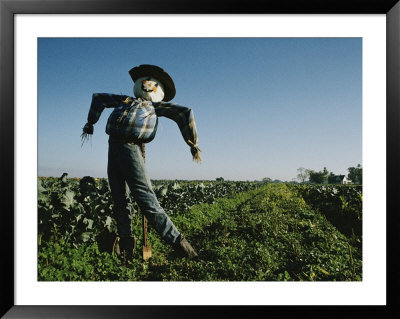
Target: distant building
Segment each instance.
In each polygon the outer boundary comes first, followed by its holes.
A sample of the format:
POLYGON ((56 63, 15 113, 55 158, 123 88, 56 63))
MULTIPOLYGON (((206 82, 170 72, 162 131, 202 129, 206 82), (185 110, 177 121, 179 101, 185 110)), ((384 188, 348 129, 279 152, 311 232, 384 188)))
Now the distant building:
POLYGON ((350 184, 353 182, 344 175, 336 175, 334 176, 333 176, 331 181, 333 185, 334 184, 350 184))

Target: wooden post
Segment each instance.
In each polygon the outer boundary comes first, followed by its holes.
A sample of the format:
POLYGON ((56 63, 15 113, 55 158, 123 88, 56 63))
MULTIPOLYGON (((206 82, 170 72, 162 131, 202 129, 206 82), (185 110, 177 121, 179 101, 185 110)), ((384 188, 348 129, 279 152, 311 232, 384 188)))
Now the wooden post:
MULTIPOLYGON (((147 219, 143 213, 143 260, 145 260, 149 259, 152 255, 151 245, 148 245, 147 226, 148 222, 147 219)), ((141 145, 141 150, 143 158, 144 162, 145 160, 145 145, 143 142, 141 145)))

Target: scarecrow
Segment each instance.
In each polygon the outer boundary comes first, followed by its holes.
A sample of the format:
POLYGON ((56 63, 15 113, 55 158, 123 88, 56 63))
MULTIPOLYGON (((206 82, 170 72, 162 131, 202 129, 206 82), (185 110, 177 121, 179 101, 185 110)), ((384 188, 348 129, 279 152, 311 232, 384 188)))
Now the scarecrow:
POLYGON ((114 202, 114 214, 117 224, 118 234, 116 240, 118 246, 116 250, 119 255, 124 261, 132 259, 134 250, 136 246, 136 237, 132 236, 130 213, 127 207, 129 199, 126 193, 126 183, 129 188, 142 213, 163 240, 174 247, 177 252, 186 257, 193 258, 198 256, 190 244, 178 230, 159 203, 154 192, 145 167, 144 156, 144 144, 153 141, 157 130, 158 116, 164 116, 176 122, 185 141, 188 145, 194 160, 200 163, 200 159, 196 126, 192 110, 187 107, 168 102, 173 99, 176 93, 174 82, 167 72, 158 66, 145 64, 132 68, 129 73, 134 83, 133 92, 135 97, 103 93, 97 93, 93 94, 87 122, 83 128, 82 143, 86 141, 93 132, 93 126, 98 120, 104 108, 114 108, 107 121, 106 132, 109 136, 109 143, 107 172, 112 198, 114 202))

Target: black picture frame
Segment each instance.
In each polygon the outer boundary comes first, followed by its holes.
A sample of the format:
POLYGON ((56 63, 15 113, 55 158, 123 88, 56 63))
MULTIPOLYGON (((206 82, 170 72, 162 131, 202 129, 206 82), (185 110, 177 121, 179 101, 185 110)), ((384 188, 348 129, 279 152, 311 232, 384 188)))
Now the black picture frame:
POLYGON ((30 0, 0 0, 1 63, 0 86, 0 118, 1 142, 0 171, 3 188, 1 192, 1 269, 1 305, 0 314, 6 318, 143 318, 172 317, 179 318, 185 316, 192 318, 213 316, 223 318, 233 315, 246 317, 250 314, 260 313, 264 316, 280 317, 285 315, 308 316, 325 314, 344 317, 368 315, 381 318, 399 317, 398 299, 396 292, 399 281, 399 272, 395 262, 397 245, 400 241, 397 229, 399 206, 397 200, 398 195, 396 185, 399 179, 399 171, 400 101, 399 61, 400 51, 400 5, 397 0, 289 0, 257 1, 251 0, 239 3, 216 1, 172 1, 152 0, 149 7, 149 1, 105 0, 56 0, 48 1, 30 0), (387 220, 387 306, 317 306, 312 309, 308 306, 291 306, 287 307, 269 306, 87 306, 31 306, 14 305, 14 197, 15 175, 14 155, 14 14, 40 14, 150 14, 304 14, 385 14, 387 23, 387 109, 387 145, 386 161, 387 191, 386 216, 387 220))

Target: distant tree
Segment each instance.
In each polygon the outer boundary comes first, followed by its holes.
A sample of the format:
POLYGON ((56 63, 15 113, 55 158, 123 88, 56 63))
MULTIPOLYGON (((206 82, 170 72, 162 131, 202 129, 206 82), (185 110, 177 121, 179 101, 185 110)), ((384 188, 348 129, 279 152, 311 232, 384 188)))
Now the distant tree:
POLYGON ((336 178, 335 177, 335 173, 334 175, 331 171, 327 177, 327 180, 328 184, 332 184, 335 183, 336 178))
POLYGON ((298 174, 297 175, 297 179, 298 179, 300 183, 304 183, 309 177, 309 173, 310 171, 305 169, 304 167, 301 167, 297 169, 298 174))
POLYGON ((319 177, 318 172, 317 172, 313 170, 307 170, 309 175, 309 182, 312 183, 318 183, 319 181, 319 177))
POLYGON ((220 182, 224 181, 224 178, 223 177, 220 177, 216 178, 217 183, 218 182, 220 182))
POLYGON ((272 179, 267 177, 265 178, 263 178, 262 181, 264 183, 271 183, 272 181, 272 179))
POLYGON ((353 183, 358 184, 362 184, 362 168, 360 164, 358 164, 357 167, 352 167, 348 168, 348 177, 353 183))
POLYGON ((312 170, 309 171, 309 180, 311 183, 318 184, 322 184, 326 182, 327 180, 328 172, 325 166, 323 170, 323 171, 316 172, 312 170))

